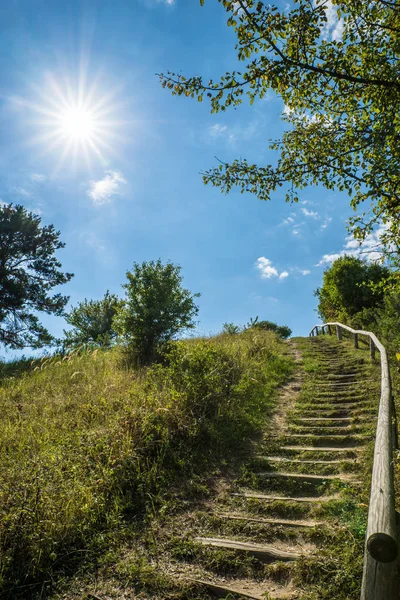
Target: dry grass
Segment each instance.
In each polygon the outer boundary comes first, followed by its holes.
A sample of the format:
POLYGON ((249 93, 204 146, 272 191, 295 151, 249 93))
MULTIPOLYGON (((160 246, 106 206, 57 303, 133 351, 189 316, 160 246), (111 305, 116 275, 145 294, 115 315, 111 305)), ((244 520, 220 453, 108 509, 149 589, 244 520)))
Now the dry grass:
POLYGON ((119 536, 150 515, 167 501, 172 488, 195 494, 201 487, 201 475, 215 466, 228 449, 238 451, 259 428, 272 404, 276 387, 291 373, 292 361, 285 353, 283 344, 271 333, 256 331, 234 336, 225 335, 207 340, 190 340, 176 343, 164 364, 141 370, 122 369, 120 350, 85 352, 40 361, 3 365, 0 392, 0 444, 2 457, 0 476, 0 593, 9 590, 10 597, 29 595, 37 583, 50 582, 61 574, 72 573, 83 560, 95 562, 98 555, 118 543, 119 536))

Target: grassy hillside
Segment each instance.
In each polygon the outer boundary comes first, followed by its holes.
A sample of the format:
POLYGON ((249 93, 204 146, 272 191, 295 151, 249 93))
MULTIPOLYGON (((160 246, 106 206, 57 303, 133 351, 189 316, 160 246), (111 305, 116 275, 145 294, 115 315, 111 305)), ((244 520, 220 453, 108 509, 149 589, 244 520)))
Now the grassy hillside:
POLYGON ((0 469, 0 594, 11 597, 31 597, 35 590, 50 587, 55 578, 72 573, 80 564, 95 565, 98 557, 111 549, 155 512, 177 498, 202 492, 204 478, 222 467, 227 456, 239 458, 249 441, 260 429, 274 403, 275 391, 294 369, 292 359, 286 354, 284 345, 272 332, 248 331, 238 335, 184 341, 173 344, 164 364, 136 370, 124 368, 120 350, 84 352, 33 362, 24 361, 2 366, 0 389, 0 443, 2 459, 0 469))

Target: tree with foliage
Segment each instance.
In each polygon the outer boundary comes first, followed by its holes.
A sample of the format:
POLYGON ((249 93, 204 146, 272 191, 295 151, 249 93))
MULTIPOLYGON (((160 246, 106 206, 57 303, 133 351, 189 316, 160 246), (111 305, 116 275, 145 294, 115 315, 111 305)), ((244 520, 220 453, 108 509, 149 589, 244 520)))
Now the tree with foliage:
POLYGON ((240 333, 240 327, 232 322, 228 323, 228 322, 223 324, 222 331, 223 334, 234 335, 240 333))
POLYGON ((383 306, 385 294, 385 284, 392 272, 386 267, 380 264, 370 264, 358 258, 351 256, 343 256, 334 261, 330 267, 324 272, 322 286, 314 292, 319 301, 318 312, 323 321, 340 321, 346 324, 361 326, 367 326, 374 323, 379 309, 383 306))
POLYGON ((41 217, 27 211, 23 206, 9 204, 0 207, 0 341, 9 348, 16 349, 27 347, 38 348, 51 343, 54 339, 38 319, 37 312, 62 316, 69 298, 58 293, 51 296, 51 290, 55 287, 68 282, 74 275, 60 272, 61 264, 55 256, 55 252, 66 245, 59 240, 60 232, 55 230, 53 225, 41 226, 41 217))
POLYGON ((354 210, 360 205, 367 206, 366 212, 351 219, 355 236, 362 239, 378 221, 386 224, 382 239, 386 252, 396 258, 399 248, 400 221, 398 217, 400 206, 400 83, 398 72, 400 53, 400 4, 393 0, 375 0, 369 3, 358 0, 295 0, 290 8, 256 0, 219 0, 228 15, 227 25, 233 29, 237 37, 237 57, 244 68, 225 73, 218 81, 169 72, 160 76, 162 85, 177 95, 209 99, 213 113, 239 106, 246 93, 251 104, 272 89, 282 99, 286 107, 282 117, 289 125, 281 140, 271 141, 270 147, 278 153, 276 164, 257 165, 240 158, 230 163, 222 163, 203 174, 204 181, 219 187, 226 193, 235 185, 243 192, 250 192, 267 201, 277 189, 285 185, 287 201, 297 201, 297 190, 311 184, 347 192, 354 210))
POLYGON ((201 294, 193 294, 182 286, 181 267, 170 262, 164 264, 159 260, 134 264, 132 271, 126 272, 128 282, 122 286, 126 289, 126 300, 123 306, 118 308, 114 323, 116 331, 127 344, 129 349, 141 364, 146 364, 152 362, 162 350, 163 345, 172 339, 180 332, 186 329, 194 328, 195 324, 193 319, 198 313, 199 308, 193 300, 201 294))
POLYGON ((75 346, 83 344, 93 344, 104 347, 110 346, 116 337, 116 332, 113 326, 113 320, 116 314, 117 310, 123 306, 123 301, 107 290, 103 299, 97 301, 84 299, 65 316, 67 323, 74 328, 68 331, 64 331, 65 337, 64 341, 66 346, 75 346))
POLYGON ((258 316, 254 319, 251 318, 249 324, 248 322, 247 328, 252 328, 265 330, 274 332, 283 339, 287 339, 291 335, 292 331, 288 326, 284 325, 280 326, 273 322, 265 320, 259 321, 258 316))

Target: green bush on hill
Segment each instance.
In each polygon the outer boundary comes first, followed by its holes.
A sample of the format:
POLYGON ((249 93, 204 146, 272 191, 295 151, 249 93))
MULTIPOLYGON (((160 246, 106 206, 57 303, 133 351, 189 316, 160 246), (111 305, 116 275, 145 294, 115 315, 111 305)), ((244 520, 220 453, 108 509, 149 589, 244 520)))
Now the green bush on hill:
POLYGON ((286 339, 291 336, 292 330, 288 326, 284 325, 281 326, 273 322, 266 320, 259 320, 258 316, 254 319, 251 318, 247 326, 249 328, 254 328, 267 331, 271 331, 277 334, 281 339, 286 339))
POLYGON ((134 264, 132 271, 126 272, 128 282, 122 286, 126 291, 126 299, 123 305, 117 309, 113 325, 126 347, 130 359, 134 358, 139 364, 149 364, 163 355, 163 346, 181 332, 195 327, 194 319, 199 309, 193 300, 201 294, 193 294, 182 286, 181 267, 170 262, 164 264, 159 260, 134 264))
POLYGON ((0 471, 0 592, 10 588, 14 597, 28 585, 49 580, 63 573, 68 573, 85 557, 95 560, 97 555, 109 549, 121 534, 175 496, 177 490, 195 491, 196 480, 220 465, 222 459, 240 452, 265 420, 272 406, 276 387, 291 373, 292 361, 285 354, 281 343, 272 332, 249 330, 237 336, 222 335, 211 339, 190 340, 171 343, 162 364, 128 370, 121 369, 121 349, 76 351, 62 358, 58 356, 4 369, 0 389, 0 445, 2 456, 0 471))
POLYGON ((65 318, 68 324, 72 326, 72 330, 64 331, 65 338, 64 345, 68 347, 78 346, 84 344, 89 344, 107 347, 111 346, 117 335, 113 323, 117 310, 123 306, 123 301, 107 290, 103 298, 97 301, 85 299, 76 306, 72 308, 65 318))

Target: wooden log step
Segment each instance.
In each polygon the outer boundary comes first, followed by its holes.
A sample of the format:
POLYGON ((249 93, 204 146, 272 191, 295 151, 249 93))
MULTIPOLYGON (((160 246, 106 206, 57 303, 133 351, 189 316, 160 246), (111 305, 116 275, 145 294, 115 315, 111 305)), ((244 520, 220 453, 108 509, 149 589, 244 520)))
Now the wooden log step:
POLYGON ((347 422, 352 420, 352 417, 298 417, 297 416, 296 421, 304 421, 311 422, 315 421, 320 422, 330 421, 339 422, 347 422))
MULTIPOLYGON (((334 373, 336 374, 331 373, 327 375, 322 379, 319 381, 335 381, 336 378, 339 382, 343 379, 349 379, 349 377, 359 377, 359 379, 361 375, 362 374, 357 371, 352 372, 354 373, 334 373)), ((314 382, 315 383, 319 383, 317 378, 314 382)))
POLYGON ((223 538, 213 538, 197 537, 193 540, 204 545, 212 547, 228 549, 245 552, 257 558, 263 562, 286 561, 293 561, 298 559, 305 554, 303 553, 292 551, 287 551, 278 549, 273 546, 254 543, 244 542, 223 538))
POLYGON ((353 401, 364 400, 365 398, 370 396, 364 393, 363 394, 347 393, 342 392, 338 393, 328 392, 322 392, 320 393, 314 393, 312 397, 316 400, 321 401, 343 401, 348 402, 353 401))
MULTIPOLYGON (((260 590, 260 584, 257 584, 257 588, 261 591, 257 592, 252 590, 248 581, 241 584, 237 582, 230 584, 224 582, 218 584, 214 582, 198 579, 189 580, 195 584, 203 586, 209 590, 213 594, 218 597, 237 596, 254 600, 265 600, 266 596, 265 595, 268 590, 260 590)), ((279 595, 280 600, 285 600, 284 596, 279 595)), ((287 598, 293 597, 289 594, 287 598)), ((272 597, 268 594, 270 598, 272 597)))
POLYGON ((342 464, 343 462, 347 462, 352 463, 355 459, 348 458, 344 458, 341 460, 313 460, 299 459, 295 459, 284 457, 271 456, 263 457, 261 456, 256 458, 267 460, 265 461, 272 462, 292 463, 301 464, 317 464, 324 465, 328 466, 334 464, 342 464))
POLYGON ((326 447, 304 446, 292 446, 284 446, 280 448, 283 450, 292 450, 301 452, 305 452, 309 451, 314 452, 356 452, 359 450, 353 447, 348 448, 338 447, 326 447))
POLYGON ((329 430, 333 428, 340 430, 347 431, 349 427, 358 427, 363 425, 363 423, 353 423, 351 418, 344 419, 343 421, 330 419, 328 418, 322 421, 318 421, 317 419, 308 418, 310 419, 296 419, 296 422, 291 424, 291 430, 294 430, 293 424, 297 428, 301 428, 325 430, 329 430))
POLYGON ((300 412, 313 410, 311 411, 329 410, 334 411, 340 410, 345 411, 354 410, 355 408, 368 409, 370 403, 366 401, 358 401, 356 402, 346 403, 344 402, 316 403, 299 404, 297 408, 300 412))
POLYGON ((251 498, 263 500, 270 502, 278 501, 289 502, 312 503, 323 503, 339 499, 338 496, 322 496, 317 498, 315 497, 296 497, 280 496, 276 496, 254 492, 234 492, 230 495, 237 497, 251 498))
MULTIPOLYGON (((368 439, 365 435, 356 433, 352 434, 333 434, 332 435, 326 434, 325 437, 332 439, 336 441, 346 440, 348 441, 353 440, 355 441, 368 439)), ((300 439, 311 438, 315 437, 315 441, 320 441, 320 437, 324 436, 315 436, 312 434, 294 434, 290 433, 287 438, 294 439, 300 439)))
POLYGON ((318 526, 322 526, 326 523, 323 522, 313 521, 278 519, 274 519, 249 517, 248 515, 235 515, 228 513, 222 513, 215 516, 229 520, 234 520, 258 523, 276 526, 280 526, 294 528, 312 528, 318 526))
POLYGON ((314 386, 321 387, 342 387, 353 386, 362 385, 365 383, 376 382, 376 380, 372 379, 360 379, 360 381, 349 382, 349 381, 344 382, 326 381, 320 381, 312 385, 314 386))
POLYGON ((292 432, 305 433, 309 433, 310 435, 325 436, 335 435, 336 433, 343 432, 343 435, 350 434, 354 430, 354 426, 349 425, 347 426, 323 426, 319 425, 301 425, 291 426, 289 432, 289 436, 292 432))
POLYGON ((275 472, 261 472, 255 473, 256 476, 264 478, 274 478, 294 480, 301 482, 314 483, 318 484, 327 481, 340 480, 338 481, 356 483, 352 476, 346 475, 331 475, 309 474, 298 473, 284 472, 275 472))
POLYGON ((369 399, 369 396, 365 394, 348 394, 346 395, 342 393, 340 394, 334 394, 326 392, 322 394, 313 394, 314 401, 321 402, 342 402, 347 403, 361 401, 366 400, 366 395, 369 399))
POLYGON ((367 437, 360 434, 356 434, 344 436, 340 435, 335 435, 315 436, 311 434, 290 434, 287 439, 288 443, 294 446, 297 440, 299 443, 303 442, 311 446, 318 450, 319 446, 329 445, 351 450, 355 447, 364 445, 367 441, 367 437))

